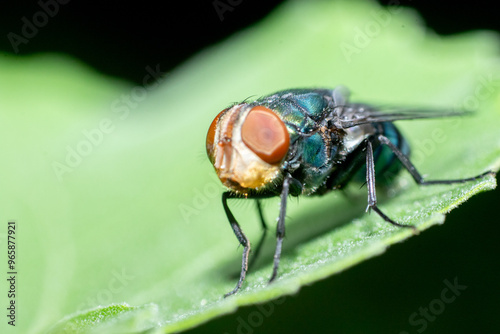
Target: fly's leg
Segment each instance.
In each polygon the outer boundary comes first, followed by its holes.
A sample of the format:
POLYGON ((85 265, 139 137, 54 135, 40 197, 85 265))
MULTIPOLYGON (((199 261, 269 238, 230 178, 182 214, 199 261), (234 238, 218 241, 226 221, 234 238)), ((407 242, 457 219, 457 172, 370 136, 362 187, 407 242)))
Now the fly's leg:
POLYGON ((383 144, 387 145, 393 152, 403 165, 409 172, 417 184, 422 185, 442 184, 446 184, 463 183, 480 179, 488 175, 492 175, 495 176, 495 173, 492 171, 488 171, 479 175, 472 177, 460 179, 444 180, 425 180, 421 175, 416 169, 407 156, 400 151, 388 138, 382 135, 378 135, 378 140, 383 144))
POLYGON ((237 292, 241 288, 242 284, 245 279, 246 274, 248 270, 248 260, 250 249, 250 243, 248 239, 243 232, 241 228, 233 215, 230 210, 227 204, 227 199, 233 197, 230 192, 224 192, 222 195, 222 203, 227 217, 235 235, 238 240, 243 247, 242 264, 240 275, 240 277, 236 286, 231 292, 225 294, 224 297, 227 297, 237 292))
MULTIPOLYGON (((377 138, 381 144, 387 145, 410 173, 417 184, 421 185, 446 184, 463 183, 480 179, 488 175, 496 176, 494 172, 488 171, 479 175, 472 177, 460 179, 444 180, 432 180, 426 181, 416 169, 407 156, 403 153, 386 137, 380 134, 377 138)), ((408 228, 412 228, 415 233, 419 233, 415 226, 409 225, 403 225, 395 222, 384 214, 377 206, 375 187, 375 171, 372 145, 370 141, 367 141, 366 150, 366 157, 367 173, 366 177, 368 190, 368 206, 367 210, 372 209, 381 217, 386 221, 394 225, 408 228)))
POLYGON ((287 174, 284 179, 282 190, 280 197, 281 201, 280 210, 276 232, 277 242, 274 256, 273 271, 271 276, 269 282, 272 282, 277 276, 280 259, 282 247, 282 243, 285 235, 285 220, 287 200, 288 195, 289 191, 290 182, 292 178, 290 174, 287 174))
POLYGON ((396 222, 391 219, 382 212, 377 206, 377 202, 375 184, 375 167, 373 153, 372 143, 368 140, 366 143, 366 180, 368 191, 368 202, 367 211, 372 210, 374 211, 382 218, 387 222, 399 227, 410 228, 412 229, 414 233, 419 233, 415 226, 411 225, 403 225, 396 222))
POLYGON ((264 243, 265 238, 267 234, 267 227, 262 211, 261 203, 259 199, 256 199, 256 204, 262 228, 262 234, 260 239, 249 263, 248 268, 252 268, 256 261, 264 243))

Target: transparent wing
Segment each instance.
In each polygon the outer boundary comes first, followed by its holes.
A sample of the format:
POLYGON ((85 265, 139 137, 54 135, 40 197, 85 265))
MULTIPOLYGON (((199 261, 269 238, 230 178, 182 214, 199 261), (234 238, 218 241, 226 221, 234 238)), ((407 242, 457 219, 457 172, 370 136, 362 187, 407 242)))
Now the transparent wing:
POLYGON ((461 111, 445 109, 406 108, 399 108, 395 107, 389 108, 377 108, 369 105, 359 104, 349 104, 343 107, 338 119, 335 123, 342 128, 348 128, 363 124, 371 123, 390 122, 406 120, 449 117, 470 115, 473 112, 467 111, 461 111))

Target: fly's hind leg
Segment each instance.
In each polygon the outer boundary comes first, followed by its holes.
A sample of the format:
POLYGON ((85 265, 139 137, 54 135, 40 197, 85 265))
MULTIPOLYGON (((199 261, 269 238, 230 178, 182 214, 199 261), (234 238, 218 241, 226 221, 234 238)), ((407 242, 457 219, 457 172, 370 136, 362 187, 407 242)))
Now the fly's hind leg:
POLYGON ((445 184, 464 183, 471 181, 477 180, 483 178, 488 175, 496 176, 493 171, 488 171, 473 177, 459 179, 443 180, 425 180, 421 175, 416 169, 407 156, 403 153, 386 137, 382 135, 378 135, 378 139, 380 143, 388 146, 412 176, 416 183, 420 185, 445 184))

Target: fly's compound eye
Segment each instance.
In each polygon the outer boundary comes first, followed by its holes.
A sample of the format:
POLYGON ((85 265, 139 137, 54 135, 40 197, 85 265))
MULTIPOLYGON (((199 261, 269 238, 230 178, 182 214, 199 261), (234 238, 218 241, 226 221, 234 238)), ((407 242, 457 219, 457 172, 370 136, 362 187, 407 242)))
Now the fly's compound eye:
POLYGON ((262 106, 256 106, 250 110, 245 120, 242 125, 241 132, 241 138, 245 145, 264 161, 269 164, 278 164, 284 159, 288 151, 290 139, 289 134, 285 125, 281 119, 271 110, 262 106))
POLYGON ((211 162, 214 163, 215 159, 214 145, 215 139, 215 135, 218 121, 221 116, 227 109, 225 109, 219 113, 212 122, 209 128, 207 135, 206 142, 206 146, 207 154, 211 162))

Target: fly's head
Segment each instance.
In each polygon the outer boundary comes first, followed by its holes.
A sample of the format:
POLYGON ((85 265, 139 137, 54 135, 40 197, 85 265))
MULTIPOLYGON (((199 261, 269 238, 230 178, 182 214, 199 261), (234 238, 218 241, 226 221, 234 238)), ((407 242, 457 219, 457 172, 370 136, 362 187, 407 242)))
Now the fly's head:
POLYGON ((206 144, 207 154, 215 169, 218 176, 223 184, 234 191, 245 194, 252 190, 258 190, 269 184, 279 176, 281 164, 287 155, 290 144, 290 136, 284 123, 276 113, 264 106, 254 106, 243 103, 226 109, 219 113, 211 124, 207 135, 206 144))

